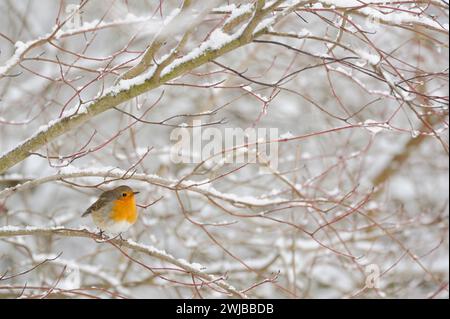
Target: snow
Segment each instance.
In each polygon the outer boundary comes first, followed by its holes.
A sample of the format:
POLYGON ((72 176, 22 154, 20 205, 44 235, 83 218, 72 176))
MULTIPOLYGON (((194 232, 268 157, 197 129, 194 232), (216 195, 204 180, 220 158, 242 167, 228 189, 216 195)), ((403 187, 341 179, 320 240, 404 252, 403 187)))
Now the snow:
POLYGON ((254 31, 254 35, 255 34, 269 27, 275 23, 276 21, 276 16, 272 16, 272 17, 267 18, 260 22, 257 26, 254 31))
POLYGON ((291 132, 287 132, 285 133, 281 135, 280 134, 280 139, 291 139, 295 137, 296 136, 291 133, 291 132))
POLYGON ((425 16, 419 16, 420 12, 418 10, 417 14, 413 14, 406 12, 396 12, 388 14, 385 14, 377 10, 367 7, 361 8, 361 12, 375 19, 379 19, 381 21, 389 23, 397 24, 401 24, 416 23, 421 24, 445 31, 448 31, 448 26, 442 26, 435 21, 425 16))
POLYGON ((33 178, 32 176, 28 176, 16 173, 13 173, 9 174, 3 174, 0 179, 0 181, 3 180, 28 180, 33 178))
POLYGON ((181 259, 177 259, 178 262, 183 265, 187 266, 187 267, 195 269, 199 271, 203 271, 207 269, 203 265, 196 263, 190 263, 185 260, 180 258, 181 259))
POLYGON ((211 34, 209 38, 209 40, 205 46, 205 48, 212 50, 216 50, 221 48, 222 47, 227 43, 231 42, 234 38, 230 35, 222 31, 222 29, 215 29, 211 34))
MULTIPOLYGON (((64 30, 59 30, 54 34, 54 38, 59 39, 66 37, 95 29, 100 29, 112 26, 131 24, 138 23, 147 22, 154 19, 148 16, 138 17, 128 13, 125 19, 119 19, 108 22, 96 20, 89 22, 85 22, 81 27, 64 30)), ((22 56, 26 51, 30 49, 34 46, 52 36, 53 31, 33 40, 27 42, 17 41, 15 44, 15 51, 13 55, 6 62, 3 66, 0 66, 0 77, 5 75, 15 66, 19 63, 22 56)), ((57 26, 53 26, 53 30, 55 30, 57 26)))
POLYGON ((388 125, 384 123, 380 123, 374 120, 369 119, 364 122, 364 128, 371 132, 371 133, 376 134, 386 129, 390 129, 388 125))
POLYGON ((304 28, 299 31, 291 31, 287 32, 287 34, 292 36, 300 38, 307 37, 312 35, 312 32, 309 30, 304 28))
POLYGON ((161 20, 148 16, 144 16, 138 17, 131 13, 127 13, 124 19, 117 19, 110 21, 103 21, 96 19, 88 22, 84 22, 81 26, 74 28, 65 29, 65 28, 58 30, 55 35, 55 39, 61 39, 61 38, 94 30, 102 29, 113 26, 133 24, 141 23, 153 21, 157 25, 161 20))
POLYGON ((236 9, 236 5, 233 3, 231 4, 225 5, 218 7, 215 8, 211 11, 216 12, 222 12, 231 11, 235 9, 236 9))
POLYGON ((197 58, 205 54, 209 51, 218 50, 227 44, 231 42, 240 37, 245 28, 246 25, 244 25, 239 29, 234 34, 230 35, 224 32, 220 29, 217 29, 212 32, 209 38, 205 41, 198 47, 194 49, 189 53, 182 57, 175 60, 160 73, 162 77, 171 72, 172 70, 180 65, 197 58))
POLYGON ((420 136, 421 134, 421 132, 417 130, 413 130, 411 133, 412 138, 416 138, 420 136))
POLYGON ((8 59, 4 65, 0 67, 0 77, 7 74, 12 68, 20 62, 21 57, 25 52, 27 50, 33 45, 41 40, 42 39, 40 39, 33 41, 29 41, 25 43, 21 41, 17 41, 15 44, 15 51, 12 57, 8 59))
POLYGON ((182 9, 176 8, 164 19, 163 24, 165 26, 167 26, 176 16, 180 14, 181 10, 182 9))
MULTIPOLYGON (((442 26, 437 22, 421 14, 420 8, 408 8, 408 12, 402 11, 404 12, 394 11, 387 14, 380 9, 380 10, 375 9, 377 4, 383 5, 387 2, 384 0, 375 0, 369 1, 373 6, 361 6, 361 2, 358 0, 321 0, 314 4, 313 8, 319 9, 323 7, 322 4, 323 4, 337 8, 348 8, 357 7, 360 12, 366 15, 374 20, 378 19, 380 21, 388 23, 399 24, 417 23, 448 32, 448 24, 442 26)), ((407 4, 411 3, 408 0, 403 0, 407 4)))
POLYGON ((51 120, 46 124, 39 126, 37 130, 25 140, 20 143, 13 148, 0 155, 1 158, 8 153, 14 150, 19 148, 23 145, 27 143, 35 138, 40 134, 45 132, 54 126, 62 121, 67 119, 69 117, 88 112, 88 106, 92 103, 87 103, 80 106, 74 106, 68 109, 63 113, 61 117, 51 120))
MULTIPOLYGON (((253 196, 244 196, 230 193, 222 192, 216 189, 210 184, 208 180, 200 181, 185 180, 180 183, 177 180, 165 179, 153 174, 142 174, 136 173, 132 176, 134 180, 150 181, 153 183, 170 186, 178 185, 182 188, 202 194, 211 196, 243 205, 258 206, 263 206, 274 205, 284 203, 290 201, 286 198, 281 197, 265 198, 260 198, 253 196)), ((60 169, 58 174, 54 176, 64 177, 101 176, 121 177, 125 176, 126 171, 115 167, 106 167, 96 168, 92 167, 83 169, 78 168, 72 165, 69 165, 60 169)))
POLYGON ((270 101, 270 98, 262 95, 253 91, 253 89, 249 86, 244 86, 241 88, 248 92, 252 94, 252 95, 256 97, 263 102, 267 103, 268 102, 270 101))
POLYGON ((354 77, 352 72, 340 67, 332 68, 334 67, 329 67, 331 71, 332 70, 348 77, 359 86, 369 93, 374 95, 378 95, 383 97, 386 98, 393 99, 393 97, 389 90, 384 91, 371 89, 362 81, 356 77, 355 76, 354 77))
POLYGON ((274 205, 287 202, 288 200, 282 197, 267 199, 269 198, 259 198, 252 196, 244 196, 235 194, 227 193, 223 193, 217 190, 209 184, 203 184, 205 185, 200 185, 196 187, 206 193, 218 198, 236 203, 253 206, 263 206, 274 205))
POLYGON ((379 55, 375 54, 372 54, 364 50, 356 49, 358 50, 355 50, 360 56, 363 59, 367 61, 372 65, 377 65, 380 61, 381 60, 379 55))
MULTIPOLYGON (((35 151, 51 158, 32 155, 0 176, 0 238, 0 270, 8 270, 8 275, 18 274, 62 252, 61 256, 5 283, 26 288, 24 297, 46 293, 30 288, 34 285, 51 285, 59 281, 54 293, 65 294, 57 288, 72 289, 110 299, 109 290, 130 298, 197 298, 194 281, 202 298, 230 297, 219 284, 231 283, 240 291, 246 291, 251 298, 314 298, 354 296, 366 283, 365 266, 377 263, 383 272, 381 293, 368 289, 357 297, 417 298, 430 297, 448 280, 448 125, 446 118, 448 89, 447 66, 448 47, 447 32, 435 24, 449 21, 440 2, 404 3, 318 0, 297 11, 306 22, 292 12, 297 1, 283 1, 277 11, 264 16, 255 30, 270 29, 279 35, 263 35, 261 39, 287 43, 309 54, 302 54, 274 44, 241 45, 235 40, 246 26, 246 18, 228 33, 219 27, 243 15, 250 17, 254 1, 231 1, 211 13, 201 1, 186 12, 187 22, 179 14, 180 2, 164 2, 163 17, 141 17, 143 7, 131 1, 106 5, 86 6, 86 17, 94 19, 78 28, 58 30, 53 41, 74 53, 108 60, 86 60, 44 43, 23 52, 44 33, 38 21, 55 21, 44 5, 33 18, 21 14, 29 27, 24 29, 14 48, 1 54, 2 68, 15 53, 26 52, 25 67, 55 80, 64 72, 66 81, 53 82, 13 66, 1 82, 4 86, 0 106, 0 127, 0 153, 60 123, 61 107, 67 105, 62 117, 91 116, 92 101, 107 94, 115 95, 154 77, 154 66, 133 80, 117 80, 124 71, 139 62, 139 56, 157 35, 170 38, 157 54, 155 64, 169 56, 185 25, 196 25, 185 46, 161 75, 181 64, 191 70, 190 59, 200 66, 173 80, 121 104, 120 108, 154 122, 172 118, 171 123, 187 129, 200 117, 203 124, 226 118, 225 125, 206 125, 223 133, 228 128, 278 128, 279 135, 271 137, 279 142, 279 164, 276 172, 260 173, 260 164, 219 163, 172 163, 171 127, 136 122, 130 117, 112 110, 98 115, 35 151), (124 234, 121 249, 140 263, 132 262, 107 241, 67 236, 68 229, 97 231, 90 220, 79 216, 102 192, 123 183, 141 192, 136 198, 140 219, 124 234), (276 88, 257 84, 205 61, 206 55, 215 50, 228 51, 215 60, 259 82, 276 83, 284 74, 304 70, 276 88), (339 33, 343 12, 348 13, 347 31, 333 51, 328 53, 339 33), (422 127, 421 118, 433 118, 433 126, 443 143, 422 127), (43 52, 42 58, 59 59, 68 65, 32 60, 43 52), (66 101, 79 89, 84 105, 66 101), (262 117, 262 102, 270 100, 270 112, 262 117), (67 156, 85 150, 92 151, 73 160, 67 156), (427 36, 426 42, 413 41, 422 30, 427 36), (377 176, 389 177, 373 190, 377 176), (152 104, 164 89, 164 99, 152 108, 152 104), (199 25, 196 19, 207 11, 199 25), (202 86, 215 84, 220 90, 202 86), (269 282, 280 271, 276 283, 269 282), (64 162, 68 167, 53 167, 64 162)), ((0 23, 4 28, 20 26, 7 15, 0 23)), ((239 157, 258 150, 243 147, 233 153, 239 157)), ((445 288, 437 297, 449 297, 445 288)), ((150 2, 145 7, 155 7, 159 4, 150 2)), ((266 8, 275 2, 266 0, 266 8)))
POLYGON ((0 231, 9 232, 14 232, 20 230, 21 228, 17 226, 8 225, 6 226, 2 226, 0 229, 0 231))
POLYGON ((143 84, 144 82, 152 77, 157 67, 154 65, 147 70, 141 74, 131 79, 121 79, 118 84, 113 86, 108 89, 104 90, 103 95, 101 96, 111 95, 109 94, 116 95, 123 91, 129 90, 131 87, 143 84))
POLYGON ((37 263, 43 262, 48 259, 51 263, 63 266, 67 266, 75 274, 68 278, 66 277, 64 281, 58 284, 58 288, 67 289, 76 289, 80 288, 80 272, 81 272, 97 277, 110 284, 122 294, 128 294, 129 292, 127 289, 123 288, 119 279, 112 275, 111 275, 104 271, 100 265, 92 265, 80 263, 79 261, 73 260, 64 259, 55 254, 40 254, 36 255, 33 255, 33 260, 37 263))
POLYGON ((134 246, 138 246, 153 254, 159 255, 168 260, 175 260, 184 268, 190 269, 194 269, 199 272, 202 272, 207 268, 202 265, 198 263, 191 263, 181 258, 177 259, 175 258, 170 254, 163 250, 154 247, 147 244, 138 243, 132 240, 128 240, 129 243, 134 246))
POLYGON ((224 23, 224 25, 225 25, 232 21, 241 16, 252 12, 254 7, 254 5, 250 3, 248 4, 243 4, 238 7, 237 8, 235 4, 230 5, 227 10, 220 10, 223 11, 231 11, 231 13, 227 19, 224 23))
MULTIPOLYGON (((5 226, 1 226, 0 228, 0 232, 13 232, 22 231, 31 232, 39 230, 43 228, 32 226, 21 226, 7 225, 5 226)), ((55 230, 64 230, 65 228, 66 227, 53 226, 55 227, 50 227, 46 229, 55 230)))

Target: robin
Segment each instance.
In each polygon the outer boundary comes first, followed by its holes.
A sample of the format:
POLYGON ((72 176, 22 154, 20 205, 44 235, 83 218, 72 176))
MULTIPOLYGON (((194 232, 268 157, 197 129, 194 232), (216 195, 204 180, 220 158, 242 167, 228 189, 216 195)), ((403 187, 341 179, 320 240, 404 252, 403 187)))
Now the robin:
POLYGON ((101 233, 106 232, 115 234, 119 234, 126 231, 136 222, 138 215, 135 200, 135 195, 139 193, 127 186, 123 185, 111 190, 103 192, 97 201, 92 204, 82 215, 83 218, 88 215, 92 215, 93 223, 99 228, 101 233))

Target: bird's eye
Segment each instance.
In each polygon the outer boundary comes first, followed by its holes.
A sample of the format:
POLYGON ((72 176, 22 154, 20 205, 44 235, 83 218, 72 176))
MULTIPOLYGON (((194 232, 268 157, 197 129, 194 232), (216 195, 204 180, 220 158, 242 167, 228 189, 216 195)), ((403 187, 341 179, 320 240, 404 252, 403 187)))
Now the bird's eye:
POLYGON ((126 193, 122 193, 122 196, 125 197, 128 195, 126 193))

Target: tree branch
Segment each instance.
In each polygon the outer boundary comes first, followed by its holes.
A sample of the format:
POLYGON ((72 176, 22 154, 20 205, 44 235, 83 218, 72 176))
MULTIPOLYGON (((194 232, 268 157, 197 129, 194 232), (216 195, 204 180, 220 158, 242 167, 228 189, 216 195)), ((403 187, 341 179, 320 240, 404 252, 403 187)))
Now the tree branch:
MULTIPOLYGON (((151 246, 137 243, 131 240, 126 240, 115 238, 103 242, 110 242, 120 247, 124 247, 144 254, 179 267, 189 273, 203 279, 209 283, 213 283, 226 291, 231 295, 241 298, 249 298, 244 294, 223 280, 207 273, 199 269, 199 267, 180 259, 178 259, 167 253, 151 246)), ((102 237, 84 228, 76 229, 71 229, 63 227, 52 227, 48 228, 32 227, 21 227, 7 226, 0 229, 0 237, 31 236, 45 236, 54 235, 66 237, 73 237, 90 238, 96 240, 105 240, 102 237)))
MULTIPOLYGON (((200 45, 199 50, 195 55, 187 55, 174 61, 162 71, 160 76, 155 72, 156 68, 154 67, 142 74, 129 80, 123 80, 105 92, 93 101, 82 107, 76 107, 71 111, 67 111, 65 116, 57 120, 50 122, 48 126, 39 130, 31 137, 0 157, 0 173, 4 172, 13 166, 27 158, 33 152, 62 135, 72 130, 98 115, 116 106, 151 90, 158 88, 163 84, 180 76, 225 54, 249 43, 256 37, 263 35, 272 24, 279 21, 273 18, 269 23, 265 23, 260 29, 257 28, 251 37, 238 30, 234 35, 229 37, 229 41, 217 47, 211 45, 207 40, 200 45)), ((280 13, 282 17, 286 16, 286 10, 280 13)), ((261 20, 259 13, 255 18, 261 20)), ((297 3, 296 7, 303 3, 297 3)), ((270 12, 264 12, 266 15, 270 12)))

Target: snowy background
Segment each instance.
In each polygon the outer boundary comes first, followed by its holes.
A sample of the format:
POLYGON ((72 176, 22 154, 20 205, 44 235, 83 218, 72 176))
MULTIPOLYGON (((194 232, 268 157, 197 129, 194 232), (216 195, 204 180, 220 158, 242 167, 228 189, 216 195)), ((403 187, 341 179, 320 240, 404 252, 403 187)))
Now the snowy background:
MULTIPOLYGON (((444 1, 390 1, 324 0, 320 1, 256 1, 264 5, 251 39, 210 59, 87 120, 56 138, 49 138, 28 156, 0 170, 0 298, 35 297, 126 298, 206 298, 229 297, 231 293, 215 283, 223 282, 251 298, 448 298, 449 257, 448 56, 448 4, 444 1), (175 164, 170 160, 171 133, 176 127, 191 126, 194 120, 202 120, 205 127, 228 128, 277 128, 280 132, 278 169, 262 175, 258 164, 175 164), (123 237, 152 252, 154 248, 170 254, 169 258, 155 257, 133 248, 95 241, 91 236, 62 235, 52 227, 97 232, 91 220, 80 216, 102 191, 124 184, 139 190, 140 219, 123 237), (188 271, 190 266, 216 280, 208 281, 198 273, 188 271)), ((0 1, 0 169, 4 155, 37 132, 45 132, 61 118, 84 112, 90 103, 112 91, 121 92, 154 76, 154 70, 173 54, 162 74, 173 71, 180 63, 228 46, 257 15, 255 1, 194 1, 181 11, 183 1, 59 1, 5 1, 0 1), (140 62, 147 48, 156 41, 161 41, 150 68, 135 79, 119 81, 125 73, 140 62), (189 30, 184 46, 173 50, 189 30), (79 12, 69 10, 79 4, 79 12)))

